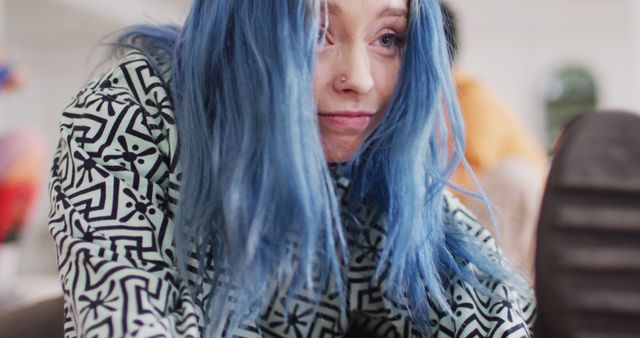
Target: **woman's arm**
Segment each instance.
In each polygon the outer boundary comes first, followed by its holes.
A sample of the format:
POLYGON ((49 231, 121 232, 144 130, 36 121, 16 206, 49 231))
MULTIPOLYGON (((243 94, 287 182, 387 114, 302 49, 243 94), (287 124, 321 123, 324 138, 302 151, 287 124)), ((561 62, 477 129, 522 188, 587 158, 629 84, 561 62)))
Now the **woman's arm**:
POLYGON ((64 112, 60 128, 61 138, 54 160, 50 185, 51 205, 49 228, 57 246, 58 264, 65 300, 65 331, 67 337, 199 337, 199 311, 176 268, 173 244, 173 224, 171 216, 175 209, 179 177, 177 162, 175 126, 167 92, 147 61, 137 53, 126 58, 111 72, 88 86, 78 95, 64 112))

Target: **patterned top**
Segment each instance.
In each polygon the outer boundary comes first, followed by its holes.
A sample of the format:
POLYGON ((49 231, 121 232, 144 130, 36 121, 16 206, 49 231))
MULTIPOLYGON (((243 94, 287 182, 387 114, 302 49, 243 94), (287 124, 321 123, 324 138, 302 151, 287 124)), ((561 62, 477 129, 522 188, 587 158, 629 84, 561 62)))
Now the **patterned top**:
MULTIPOLYGON (((192 273, 184 280, 178 272, 172 238, 181 172, 176 124, 167 86, 142 55, 134 53, 121 60, 114 69, 82 89, 65 110, 60 124, 61 138, 52 167, 50 231, 57 245, 58 264, 65 301, 65 337, 202 337, 204 324, 203 303, 211 287, 192 273)), ((322 290, 306 290, 320 293, 320 303, 312 306, 304 294, 296 294, 287 315, 282 301, 286 291, 286 284, 271 292, 268 304, 256 322, 244 323, 233 333, 233 337, 341 337, 350 327, 359 326, 382 337, 527 337, 535 315, 534 301, 517 296, 508 286, 489 281, 484 284, 504 297, 487 297, 462 282, 452 283, 448 289, 453 315, 448 315, 434 306, 431 313, 433 327, 428 336, 414 325, 407 311, 386 297, 384 280, 373 281, 378 254, 385 240, 384 219, 363 213, 360 220, 367 225, 361 232, 348 232, 350 262, 345 271, 349 298, 346 308, 340 306, 334 291, 328 286, 322 290)), ((451 226, 458 226, 481 239, 489 250, 496 250, 491 237, 456 200, 446 195, 445 200, 447 219, 451 226)), ((339 199, 347 198, 348 180, 338 176, 336 183, 339 199)), ((212 332, 209 336, 218 338, 223 332, 212 332)), ((214 262, 206 262, 209 269, 214 262)))

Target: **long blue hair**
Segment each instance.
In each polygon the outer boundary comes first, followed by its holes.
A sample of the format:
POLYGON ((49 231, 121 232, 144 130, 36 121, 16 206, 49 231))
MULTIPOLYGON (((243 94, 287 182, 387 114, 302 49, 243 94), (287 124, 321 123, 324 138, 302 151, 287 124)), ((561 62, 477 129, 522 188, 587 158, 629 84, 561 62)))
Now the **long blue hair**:
POLYGON ((204 305, 208 333, 258 315, 266 300, 264 295, 280 281, 291 280, 290 295, 299 288, 310 288, 330 282, 344 301, 346 292, 340 269, 349 260, 340 213, 352 214, 360 203, 375 203, 386 211, 388 235, 378 268, 379 276, 384 271, 389 294, 411 311, 413 318, 426 329, 429 325, 429 300, 450 313, 445 288, 456 277, 481 289, 481 284, 467 262, 499 281, 510 281, 509 268, 487 256, 467 234, 445 222, 442 192, 463 151, 462 124, 452 81, 438 0, 410 0, 409 32, 398 84, 382 123, 346 166, 354 197, 342 212, 321 145, 312 90, 312 75, 315 58, 321 0, 195 0, 183 27, 153 26, 134 26, 121 36, 118 43, 143 51, 156 66, 164 54, 171 64, 170 85, 179 131, 183 171, 178 213, 175 218, 175 240, 183 273, 187 274, 186 261, 196 258, 198 277, 214 286, 204 305), (213 260, 213 274, 206 263, 213 260))

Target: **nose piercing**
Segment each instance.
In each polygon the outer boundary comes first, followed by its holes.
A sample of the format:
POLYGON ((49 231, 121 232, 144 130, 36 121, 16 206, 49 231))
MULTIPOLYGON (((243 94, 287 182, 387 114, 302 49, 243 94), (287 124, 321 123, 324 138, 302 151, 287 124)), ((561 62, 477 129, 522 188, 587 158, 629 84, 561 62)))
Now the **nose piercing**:
POLYGON ((339 80, 341 80, 339 81, 343 83, 347 82, 347 77, 344 75, 342 75, 339 80))

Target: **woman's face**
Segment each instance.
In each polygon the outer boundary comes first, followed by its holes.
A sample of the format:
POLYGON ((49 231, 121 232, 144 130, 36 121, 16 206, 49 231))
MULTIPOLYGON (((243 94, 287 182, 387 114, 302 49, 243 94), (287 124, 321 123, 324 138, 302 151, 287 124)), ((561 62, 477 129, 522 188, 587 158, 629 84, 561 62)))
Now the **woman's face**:
POLYGON ((325 156, 329 162, 343 162, 349 160, 372 132, 377 128, 381 121, 394 89, 400 68, 408 22, 407 0, 327 0, 327 13, 323 10, 321 16, 321 27, 326 38, 317 45, 317 61, 314 71, 314 95, 317 103, 319 126, 325 156))

